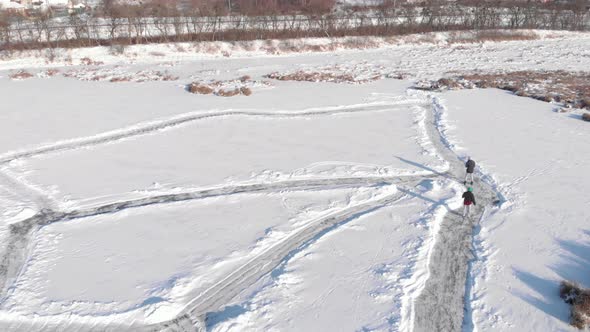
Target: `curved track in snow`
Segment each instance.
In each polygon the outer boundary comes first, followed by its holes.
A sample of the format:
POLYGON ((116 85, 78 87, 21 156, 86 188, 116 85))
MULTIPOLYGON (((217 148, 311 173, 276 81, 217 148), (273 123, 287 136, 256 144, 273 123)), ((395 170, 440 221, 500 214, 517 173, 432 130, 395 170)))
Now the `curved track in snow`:
POLYGON ((218 310, 235 298, 239 293, 253 284, 262 277, 270 272, 275 268, 293 251, 305 246, 322 235, 322 234, 339 225, 402 199, 406 194, 402 192, 396 192, 377 199, 371 200, 316 218, 278 243, 270 247, 235 270, 230 274, 200 294, 187 304, 182 312, 177 318, 170 321, 156 324, 147 328, 146 331, 205 331, 205 317, 207 313, 218 310))
POLYGON ((290 118, 333 115, 347 113, 371 112, 393 110, 395 106, 414 105, 419 105, 422 100, 403 99, 399 101, 377 102, 370 104, 353 105, 345 107, 338 107, 311 109, 300 111, 258 111, 240 110, 188 113, 175 116, 166 119, 147 122, 138 124, 128 127, 102 133, 97 135, 66 140, 45 144, 32 148, 8 152, 0 155, 0 164, 5 164, 16 159, 32 157, 57 152, 83 148, 110 143, 137 136, 146 135, 154 132, 171 128, 186 124, 195 121, 219 117, 236 116, 262 117, 269 118, 290 118))
MULTIPOLYGON (((415 181, 417 177, 350 177, 317 179, 307 178, 267 183, 260 183, 237 185, 188 191, 179 193, 157 195, 135 199, 125 200, 87 208, 77 209, 65 212, 59 212, 47 209, 42 210, 32 217, 10 225, 10 234, 6 251, 0 261, 0 300, 4 297, 7 288, 17 276, 26 260, 29 244, 33 235, 39 227, 45 226, 57 222, 62 222, 106 214, 116 213, 124 210, 162 204, 210 198, 220 196, 251 193, 267 193, 284 191, 323 190, 341 188, 351 188, 372 186, 393 183, 402 184, 415 181)), ((434 177, 428 176, 420 176, 420 179, 434 177)))

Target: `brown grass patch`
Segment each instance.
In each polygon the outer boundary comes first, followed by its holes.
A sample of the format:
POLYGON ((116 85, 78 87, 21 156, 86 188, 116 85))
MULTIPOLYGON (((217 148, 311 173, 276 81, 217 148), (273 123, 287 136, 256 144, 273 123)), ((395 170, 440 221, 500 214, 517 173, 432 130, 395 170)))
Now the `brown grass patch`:
POLYGON ((34 75, 25 70, 20 70, 15 73, 9 75, 10 79, 15 80, 22 80, 30 78, 34 76, 34 75))
POLYGON ((558 71, 516 71, 518 72, 483 74, 476 73, 443 78, 436 81, 418 83, 414 88, 439 91, 450 90, 480 88, 495 88, 510 91, 519 96, 528 97, 547 102, 558 103, 567 107, 590 109, 590 73, 558 71))
POLYGON ((353 75, 345 73, 320 72, 312 71, 309 72, 301 70, 296 72, 288 74, 281 74, 277 72, 274 72, 267 75, 265 77, 282 81, 294 81, 317 82, 347 83, 363 83, 371 81, 378 79, 378 76, 368 79, 356 79, 353 75))
POLYGON ((192 83, 188 85, 187 90, 192 93, 195 94, 212 94, 214 91, 214 89, 207 85, 205 85, 198 83, 192 83))
POLYGON ((277 72, 271 73, 265 77, 282 81, 290 81, 323 82, 329 82, 340 83, 345 82, 350 83, 354 82, 354 77, 349 74, 338 74, 326 72, 313 72, 299 71, 289 74, 281 74, 277 72))

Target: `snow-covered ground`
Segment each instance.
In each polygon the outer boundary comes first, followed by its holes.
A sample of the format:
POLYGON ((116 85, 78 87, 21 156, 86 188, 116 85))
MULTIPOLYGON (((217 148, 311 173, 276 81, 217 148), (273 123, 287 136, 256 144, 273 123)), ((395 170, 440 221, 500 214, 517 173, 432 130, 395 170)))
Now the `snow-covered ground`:
MULTIPOLYGON (((588 125, 575 114, 554 113, 552 105, 489 89, 432 94, 410 90, 413 81, 456 71, 538 69, 584 70, 589 67, 588 34, 545 34, 542 40, 475 44, 407 43, 370 49, 271 56, 257 50, 234 53, 229 57, 182 52, 172 45, 136 46, 125 51, 140 55, 107 55, 107 49, 72 50, 73 65, 62 62, 48 64, 25 57, 0 62, 0 89, 2 97, 0 156, 0 292, 0 325, 6 330, 90 330, 161 329, 203 324, 212 331, 270 331, 330 330, 357 331, 420 330, 420 316, 430 309, 415 301, 434 287, 441 244, 460 207, 463 189, 460 158, 470 154, 481 166, 476 189, 500 196, 499 207, 491 204, 494 198, 481 197, 483 216, 475 221, 472 259, 466 279, 464 331, 567 330, 568 308, 557 296, 558 281, 566 277, 590 287, 587 198, 584 189, 589 187, 588 125), (190 82, 235 81, 246 74, 253 80, 251 96, 224 97, 190 94, 184 89, 190 82), (270 72, 289 73, 297 71, 346 73, 370 82, 363 84, 279 81, 264 78, 270 72), (140 82, 110 82, 111 75, 132 76, 138 73, 165 72, 175 79, 140 82), (34 76, 18 80, 9 77, 22 68, 34 76), (78 60, 89 56, 105 64, 78 65, 78 60), (59 74, 47 78, 46 68, 55 68, 59 74)), ((434 41, 447 38, 442 34, 431 36, 434 41)), ((462 313, 462 307, 447 310, 462 313)))
POLYGON ((575 280, 590 288, 590 271, 588 259, 590 255, 590 215, 587 210, 590 200, 587 193, 590 183, 587 171, 590 166, 590 149, 587 145, 590 135, 588 124, 576 117, 553 112, 551 105, 530 99, 516 97, 508 93, 492 89, 445 93, 443 97, 448 113, 449 132, 461 153, 478 157, 483 173, 490 176, 509 200, 507 208, 484 222, 475 240, 480 255, 474 266, 473 287, 471 296, 474 300, 471 322, 478 331, 497 330, 564 330, 569 317, 568 307, 556 294, 556 286, 562 279, 575 280), (482 100, 494 100, 494 104, 481 102, 482 100))

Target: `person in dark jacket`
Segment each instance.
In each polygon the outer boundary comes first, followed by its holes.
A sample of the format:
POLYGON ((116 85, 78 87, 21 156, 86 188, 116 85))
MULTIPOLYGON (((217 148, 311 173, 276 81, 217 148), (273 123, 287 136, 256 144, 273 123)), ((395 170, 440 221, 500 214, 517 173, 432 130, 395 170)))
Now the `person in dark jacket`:
POLYGON ((465 165, 466 169, 466 174, 464 182, 464 184, 466 184, 469 176, 471 179, 470 184, 473 184, 474 180, 473 174, 475 169, 476 164, 469 156, 468 159, 465 165))
POLYGON ((476 205, 475 196, 474 198, 473 190, 470 186, 467 191, 463 193, 462 197, 464 200, 464 206, 463 217, 469 216, 470 210, 471 205, 476 205))

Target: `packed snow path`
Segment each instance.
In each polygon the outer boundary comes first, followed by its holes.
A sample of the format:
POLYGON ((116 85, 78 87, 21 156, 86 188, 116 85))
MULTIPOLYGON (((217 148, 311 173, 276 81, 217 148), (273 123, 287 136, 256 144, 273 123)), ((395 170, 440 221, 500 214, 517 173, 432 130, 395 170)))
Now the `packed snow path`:
MULTIPOLYGON (((447 214, 441 224, 434 247, 429 258, 428 269, 429 276, 422 291, 415 301, 412 314, 413 330, 417 332, 442 331, 461 331, 464 317, 465 301, 465 293, 469 262, 473 256, 472 245, 474 231, 487 209, 491 207, 498 198, 491 186, 477 178, 472 186, 476 197, 477 205, 472 210, 469 218, 463 218, 462 213, 463 207, 447 214)), ((440 118, 443 106, 439 103, 437 98, 433 98, 433 107, 427 118, 427 131, 432 143, 443 158, 450 163, 450 173, 457 181, 462 182, 465 175, 465 168, 463 162, 450 148, 442 133, 440 118)))

